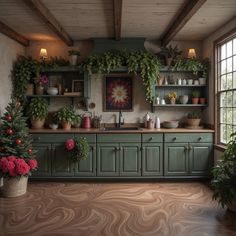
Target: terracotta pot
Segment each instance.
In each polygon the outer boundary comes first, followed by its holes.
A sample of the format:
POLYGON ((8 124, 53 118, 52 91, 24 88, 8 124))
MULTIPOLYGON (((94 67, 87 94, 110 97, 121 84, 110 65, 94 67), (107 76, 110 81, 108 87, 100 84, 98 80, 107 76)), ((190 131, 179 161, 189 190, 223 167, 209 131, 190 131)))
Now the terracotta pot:
POLYGON ((171 98, 170 100, 170 104, 175 104, 176 102, 176 98, 171 98))
POLYGON ((232 212, 235 212, 236 214, 236 199, 235 197, 231 204, 227 204, 228 209, 232 212))
POLYGON ((42 85, 36 85, 35 88, 35 94, 38 95, 43 95, 44 93, 44 86, 42 85))
POLYGON ((187 119, 187 122, 189 126, 199 126, 200 122, 201 119, 187 119))
POLYGON ((199 98, 192 98, 192 104, 198 104, 199 98))
POLYGON ((21 176, 20 178, 14 177, 8 178, 4 178, 3 181, 2 193, 4 197, 15 197, 20 196, 26 193, 27 190, 28 176, 21 176))
POLYGON ((63 122, 62 124, 62 128, 66 130, 70 130, 71 128, 71 123, 69 122, 63 122))
POLYGON ((33 129, 42 129, 44 127, 45 119, 31 119, 32 130, 33 129))
POLYGON ((206 102, 206 98, 199 98, 199 103, 201 104, 205 104, 206 102))
POLYGON ((161 86, 163 84, 164 78, 165 77, 160 77, 157 81, 157 85, 161 86))
POLYGON ((34 85, 32 84, 27 84, 26 91, 26 95, 33 95, 34 93, 34 85))

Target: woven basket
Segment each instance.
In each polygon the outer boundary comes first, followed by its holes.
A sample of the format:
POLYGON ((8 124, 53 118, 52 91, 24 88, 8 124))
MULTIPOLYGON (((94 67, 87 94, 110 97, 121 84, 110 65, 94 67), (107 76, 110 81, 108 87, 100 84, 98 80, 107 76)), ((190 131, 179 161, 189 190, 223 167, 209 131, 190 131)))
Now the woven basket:
POLYGON ((2 195, 5 197, 15 197, 20 196, 26 193, 27 190, 28 176, 22 176, 19 178, 4 178, 3 180, 2 195))

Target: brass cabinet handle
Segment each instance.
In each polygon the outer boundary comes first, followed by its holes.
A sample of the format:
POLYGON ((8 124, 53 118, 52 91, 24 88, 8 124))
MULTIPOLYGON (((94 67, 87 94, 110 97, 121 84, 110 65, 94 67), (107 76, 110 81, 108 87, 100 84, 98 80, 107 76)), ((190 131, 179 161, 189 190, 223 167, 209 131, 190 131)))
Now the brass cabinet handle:
POLYGON ((187 145, 184 146, 184 151, 187 151, 189 149, 187 145))

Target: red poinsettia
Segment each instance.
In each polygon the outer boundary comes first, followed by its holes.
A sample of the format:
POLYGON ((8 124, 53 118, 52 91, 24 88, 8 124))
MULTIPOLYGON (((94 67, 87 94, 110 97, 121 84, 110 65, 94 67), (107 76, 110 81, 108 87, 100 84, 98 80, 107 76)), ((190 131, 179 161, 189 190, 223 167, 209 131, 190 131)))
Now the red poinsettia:
POLYGON ((0 160, 0 171, 2 176, 7 177, 11 177, 22 176, 22 175, 26 176, 30 175, 32 170, 36 170, 37 168, 37 161, 34 159, 26 160, 22 158, 15 156, 9 156, 7 157, 2 157, 0 160))

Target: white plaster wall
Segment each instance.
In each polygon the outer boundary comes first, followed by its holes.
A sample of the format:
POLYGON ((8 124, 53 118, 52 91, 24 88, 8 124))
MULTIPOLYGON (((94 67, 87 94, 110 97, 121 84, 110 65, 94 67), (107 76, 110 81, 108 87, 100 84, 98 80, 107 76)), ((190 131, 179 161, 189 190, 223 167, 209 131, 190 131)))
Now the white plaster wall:
POLYGON ((6 107, 10 100, 12 89, 11 73, 12 69, 13 63, 16 59, 18 55, 25 55, 25 47, 16 42, 4 35, 0 33, 0 55, 1 53, 0 62, 0 114, 1 116, 4 112, 5 107, 6 107))
POLYGON ((208 110, 207 108, 205 114, 206 119, 209 124, 214 124, 214 77, 214 70, 213 72, 214 64, 214 41, 219 38, 223 35, 230 31, 234 28, 236 27, 236 17, 220 28, 208 37, 203 41, 203 55, 204 59, 206 57, 210 59, 211 65, 211 69, 212 67, 209 77, 209 105, 208 110))

